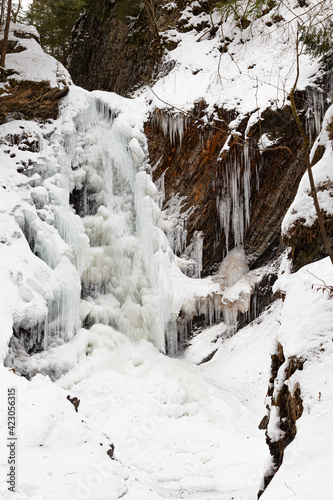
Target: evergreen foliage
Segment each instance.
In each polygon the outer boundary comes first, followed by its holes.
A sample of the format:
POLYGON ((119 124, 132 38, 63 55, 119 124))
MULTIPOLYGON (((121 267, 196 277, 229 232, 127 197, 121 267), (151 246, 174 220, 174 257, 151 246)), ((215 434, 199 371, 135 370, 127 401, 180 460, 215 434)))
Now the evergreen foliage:
POLYGON ((72 29, 81 12, 83 11, 86 5, 85 0, 34 0, 27 15, 28 21, 35 25, 40 35, 41 44, 44 49, 55 57, 66 66, 68 57, 69 45, 72 29))
POLYGON ((118 4, 117 5, 117 16, 118 18, 123 20, 127 17, 135 17, 140 13, 141 9, 142 2, 138 0, 119 0, 118 4))
POLYGON ((250 23, 250 21, 259 17, 269 12, 272 8, 276 6, 276 2, 273 0, 248 0, 246 3, 242 0, 222 0, 217 3, 217 6, 220 11, 222 16, 226 20, 230 17, 242 28, 246 28, 250 23))
POLYGON ((332 24, 330 21, 326 26, 314 27, 310 29, 306 29, 306 27, 299 27, 300 39, 301 42, 304 42, 305 48, 305 52, 310 54, 323 60, 332 55, 333 51, 332 34, 332 24))

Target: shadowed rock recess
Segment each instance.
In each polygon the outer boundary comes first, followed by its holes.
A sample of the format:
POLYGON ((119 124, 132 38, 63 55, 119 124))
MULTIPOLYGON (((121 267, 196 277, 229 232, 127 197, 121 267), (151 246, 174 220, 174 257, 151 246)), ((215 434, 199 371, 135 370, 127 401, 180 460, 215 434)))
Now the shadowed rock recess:
MULTIPOLYGON (((280 226, 285 213, 295 196, 300 179, 304 172, 305 166, 302 160, 302 142, 288 106, 281 110, 264 112, 262 121, 250 130, 248 142, 231 140, 229 150, 221 151, 229 135, 226 127, 217 130, 207 127, 203 129, 199 121, 191 120, 183 135, 181 146, 178 138, 174 144, 170 143, 169 137, 165 137, 161 128, 152 121, 146 125, 145 131, 149 141, 149 148, 152 165, 158 164, 153 173, 156 182, 163 173, 165 190, 165 204, 176 193, 184 199, 183 211, 191 210, 187 220, 188 244, 197 230, 203 233, 203 275, 208 274, 215 270, 218 263, 222 260, 226 253, 227 237, 229 250, 236 244, 235 235, 232 230, 226 236, 219 212, 219 204, 225 197, 227 184, 234 181, 230 178, 231 167, 236 164, 239 170, 237 187, 244 204, 244 174, 247 175, 249 191, 248 207, 249 215, 248 225, 244 224, 243 242, 253 268, 263 265, 278 255, 280 242, 280 226), (267 134, 273 139, 279 139, 278 145, 259 153, 258 141, 262 134, 267 134), (299 152, 294 156, 293 151, 299 152)), ((224 115, 223 110, 219 112, 227 122, 232 118, 224 115)), ((245 120, 238 130, 243 133, 246 125, 245 120)))
MULTIPOLYGON (((127 95, 135 88, 157 77, 168 73, 172 68, 161 63, 162 56, 165 50, 172 50, 178 43, 163 38, 163 32, 171 26, 180 31, 185 31, 189 28, 185 19, 180 20, 180 14, 189 2, 185 0, 179 0, 171 3, 166 0, 151 0, 154 7, 154 21, 142 2, 138 0, 116 0, 112 1, 104 0, 95 0, 78 20, 73 30, 70 56, 68 68, 75 84, 90 90, 100 89, 115 92, 121 95, 127 95)), ((209 0, 203 4, 199 3, 192 9, 195 15, 208 11, 215 4, 215 0, 209 0)), ((198 31, 206 26, 199 26, 198 31)))

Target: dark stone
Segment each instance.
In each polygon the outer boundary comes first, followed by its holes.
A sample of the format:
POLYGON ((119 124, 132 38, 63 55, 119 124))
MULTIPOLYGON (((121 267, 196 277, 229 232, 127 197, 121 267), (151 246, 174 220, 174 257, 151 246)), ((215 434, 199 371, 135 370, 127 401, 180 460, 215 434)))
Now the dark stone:
MULTIPOLYGON (((286 246, 290 248, 289 258, 291 258, 293 265, 293 271, 295 272, 305 265, 319 260, 327 256, 327 252, 321 234, 317 219, 311 227, 304 225, 304 220, 300 219, 292 226, 287 235, 284 236, 283 241, 286 246)), ((331 246, 333 248, 333 217, 323 212, 324 225, 328 235, 331 246)))
POLYGON ((218 350, 219 349, 216 349, 213 351, 208 355, 199 363, 197 364, 200 365, 209 361, 212 359, 218 350))
POLYGON ((15 117, 15 119, 35 119, 43 121, 58 118, 58 99, 62 96, 55 98, 58 93, 68 92, 68 86, 64 89, 52 88, 48 82, 44 81, 39 82, 25 81, 20 81, 6 78, 6 86, 0 98, 0 124, 4 123, 10 117, 15 117))
POLYGON ((25 31, 14 30, 14 36, 18 38, 25 39, 35 39, 39 44, 40 42, 40 40, 38 36, 29 32, 25 31))
MULTIPOLYGON (((23 51, 27 49, 26 48, 19 44, 19 42, 12 40, 8 40, 6 51, 6 54, 13 53, 18 53, 23 51)), ((3 42, 3 40, 0 40, 0 53, 2 52, 3 42)))
POLYGON ((69 91, 69 87, 67 86, 63 89, 59 90, 55 93, 51 99, 54 100, 58 100, 68 95, 69 91))
POLYGON ((43 351, 43 346, 44 332, 45 331, 41 330, 39 339, 35 332, 37 325, 36 325, 30 329, 25 328, 21 327, 16 328, 15 326, 13 329, 13 336, 17 339, 19 343, 24 349, 27 354, 31 355, 43 351))
POLYGON ((266 430, 269 422, 269 418, 266 414, 261 421, 258 427, 260 431, 261 430, 266 430))
POLYGON ((113 443, 112 443, 108 446, 111 448, 107 451, 107 455, 111 458, 109 459, 114 459, 114 451, 115 447, 113 443))
POLYGON ((76 412, 78 412, 78 408, 80 403, 80 401, 77 397, 73 397, 71 398, 69 394, 67 397, 67 401, 68 400, 72 403, 74 407, 76 412))
MULTIPOLYGON (((163 52, 162 44, 149 23, 144 9, 140 7, 135 18, 124 15, 120 7, 121 2, 117 1, 110 4, 105 4, 103 8, 103 14, 89 11, 82 15, 74 27, 68 68, 75 83, 89 90, 99 89, 116 92, 121 95, 127 95, 135 86, 144 84, 146 79, 150 80, 163 52)), ((103 4, 101 0, 96 2, 96 6, 103 4)))

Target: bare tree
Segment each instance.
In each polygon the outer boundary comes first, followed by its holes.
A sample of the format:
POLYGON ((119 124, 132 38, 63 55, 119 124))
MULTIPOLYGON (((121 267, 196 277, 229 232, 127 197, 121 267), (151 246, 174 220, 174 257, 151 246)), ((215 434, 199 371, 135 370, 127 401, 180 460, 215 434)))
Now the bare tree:
POLYGON ((18 4, 14 7, 13 5, 12 12, 12 20, 15 24, 17 21, 17 19, 20 13, 21 13, 22 7, 22 0, 18 0, 17 3, 18 4))
POLYGON ((5 12, 5 8, 6 0, 1 0, 0 11, 0 25, 2 25, 4 20, 5 12))
POLYGON ((148 18, 150 23, 153 28, 154 32, 154 34, 158 41, 160 38, 159 29, 156 17, 155 10, 156 6, 154 0, 143 0, 143 1, 148 18))
POLYGON ((8 0, 7 7, 6 23, 4 33, 3 43, 0 61, 0 67, 4 67, 5 63, 5 59, 8 43, 9 28, 10 24, 11 14, 12 0, 8 0))

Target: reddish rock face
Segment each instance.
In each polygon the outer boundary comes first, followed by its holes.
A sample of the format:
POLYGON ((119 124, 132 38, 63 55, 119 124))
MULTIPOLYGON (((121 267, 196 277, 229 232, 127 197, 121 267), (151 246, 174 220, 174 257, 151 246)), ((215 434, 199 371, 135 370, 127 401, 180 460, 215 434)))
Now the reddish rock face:
POLYGON ((11 116, 15 119, 35 119, 43 121, 58 118, 59 99, 65 96, 69 90, 68 86, 62 89, 58 88, 52 88, 48 82, 15 81, 7 79, 5 88, 0 98, 0 124, 8 120, 11 116))
MULTIPOLYGON (((280 228, 282 220, 295 195, 300 179, 304 172, 305 166, 302 160, 302 142, 288 106, 278 111, 268 110, 263 116, 261 121, 250 130, 248 141, 229 139, 229 149, 221 151, 229 135, 226 125, 219 129, 202 126, 200 121, 192 119, 184 132, 181 143, 177 136, 173 145, 154 119, 146 124, 145 131, 148 138, 150 156, 155 182, 164 173, 165 205, 173 194, 184 197, 183 211, 193 208, 188 219, 188 245, 195 231, 201 231, 203 236, 203 276, 213 272, 226 254, 226 239, 230 250, 242 240, 252 267, 259 267, 278 255, 280 243, 280 228), (263 152, 258 150, 258 141, 263 134, 267 135, 275 144, 263 152), (229 224, 220 216, 220 206, 223 201, 228 200, 231 216, 229 224), (235 203, 242 207, 238 211, 235 203), (237 211, 242 215, 237 218, 237 211)), ((245 126, 244 122, 238 129, 243 133, 245 126)), ((226 122, 230 121, 231 117, 225 116, 226 122)))

